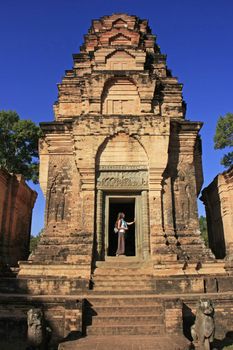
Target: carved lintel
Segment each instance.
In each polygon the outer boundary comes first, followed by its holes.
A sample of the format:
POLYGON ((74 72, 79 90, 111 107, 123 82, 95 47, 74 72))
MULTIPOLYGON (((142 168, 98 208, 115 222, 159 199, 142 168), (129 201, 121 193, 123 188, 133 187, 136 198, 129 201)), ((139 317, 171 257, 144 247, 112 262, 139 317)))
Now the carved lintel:
POLYGON ((97 178, 97 188, 100 189, 132 189, 136 190, 143 189, 147 189, 148 187, 148 175, 147 171, 107 171, 109 172, 105 171, 104 172, 100 172, 97 178))
POLYGON ((131 165, 102 165, 99 167, 99 171, 128 171, 126 170, 131 171, 147 170, 147 166, 145 165, 135 165, 137 166, 131 165))

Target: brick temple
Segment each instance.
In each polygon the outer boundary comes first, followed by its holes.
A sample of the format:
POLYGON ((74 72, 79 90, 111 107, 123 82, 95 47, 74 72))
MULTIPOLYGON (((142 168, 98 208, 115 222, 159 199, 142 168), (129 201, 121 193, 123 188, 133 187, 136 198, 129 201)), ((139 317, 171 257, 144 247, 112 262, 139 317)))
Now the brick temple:
MULTIPOLYGON (((8 301, 8 307, 16 302, 19 308, 18 321, 22 330, 25 324, 25 310, 34 305, 41 307, 52 330, 52 344, 56 344, 73 332, 79 332, 97 342, 99 336, 128 336, 155 341, 158 337, 166 339, 163 349, 174 349, 177 340, 177 349, 186 349, 197 301, 200 297, 211 298, 215 305, 217 337, 222 339, 231 328, 233 312, 231 291, 233 280, 231 263, 226 264, 224 259, 216 259, 211 250, 206 247, 200 233, 197 206, 197 199, 203 183, 200 131, 202 122, 185 120, 186 105, 182 96, 182 85, 166 66, 166 56, 160 50, 146 20, 124 14, 114 14, 93 21, 79 53, 73 55, 73 69, 67 70, 58 88, 58 100, 54 105, 55 121, 40 123, 44 134, 40 144, 40 183, 46 200, 45 229, 36 250, 32 253, 27 261, 22 261, 16 278, 3 279, 1 289, 8 301), (117 215, 121 211, 125 212, 127 221, 136 221, 127 234, 125 256, 116 257, 117 236, 113 229, 117 215), (12 302, 10 292, 17 296, 12 302)), ((80 339, 80 349, 95 349, 80 339)), ((76 349, 70 344, 62 343, 59 349, 76 349)), ((23 342, 22 334, 17 335, 23 342)))
POLYGON ((37 197, 37 193, 30 188, 26 183, 22 175, 13 175, 2 169, 0 169, 0 266, 8 265, 12 267, 17 266, 19 260, 27 260, 29 253, 29 246, 31 227, 31 220, 33 207, 37 197))

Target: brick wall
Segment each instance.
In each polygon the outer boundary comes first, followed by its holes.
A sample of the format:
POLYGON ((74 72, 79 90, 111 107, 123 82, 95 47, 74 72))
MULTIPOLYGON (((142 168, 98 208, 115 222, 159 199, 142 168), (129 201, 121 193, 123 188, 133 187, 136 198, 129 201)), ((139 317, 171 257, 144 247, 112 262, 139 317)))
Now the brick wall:
POLYGON ((205 205, 207 218, 208 231, 209 245, 212 250, 217 258, 223 258, 227 255, 228 257, 233 256, 233 240, 232 236, 233 214, 233 167, 221 174, 218 174, 210 184, 202 192, 202 199, 205 205))
POLYGON ((31 223, 32 211, 37 195, 35 191, 31 190, 21 175, 12 175, 3 170, 0 170, 0 249, 1 263, 8 264, 12 266, 17 265, 17 261, 27 259, 29 248, 31 223))

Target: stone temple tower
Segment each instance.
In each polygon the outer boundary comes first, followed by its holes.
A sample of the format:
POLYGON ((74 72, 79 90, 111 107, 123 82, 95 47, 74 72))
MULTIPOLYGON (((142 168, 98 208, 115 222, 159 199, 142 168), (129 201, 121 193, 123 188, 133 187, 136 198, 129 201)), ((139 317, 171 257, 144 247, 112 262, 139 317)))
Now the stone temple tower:
MULTIPOLYGON (((2 333, 0 348, 19 349, 19 339, 25 344, 28 326, 26 316, 29 308, 38 326, 37 316, 42 314, 52 331, 50 343, 53 349, 70 334, 95 335, 89 338, 91 345, 79 349, 93 349, 99 335, 104 343, 110 335, 120 335, 115 342, 124 342, 122 335, 137 336, 131 341, 139 346, 151 336, 151 344, 160 344, 160 349, 188 349, 187 342, 199 298, 214 300, 216 332, 216 339, 223 339, 232 326, 233 311, 232 306, 233 269, 231 261, 217 260, 205 245, 200 235, 196 200, 202 184, 201 143, 198 134, 203 123, 185 120, 185 104, 182 97, 182 86, 166 66, 166 57, 160 52, 146 20, 124 14, 114 14, 93 21, 79 53, 74 55, 73 69, 67 71, 58 88, 58 101, 54 104, 55 121, 40 124, 44 134, 40 142, 40 183, 46 199, 45 228, 38 245, 27 261, 19 261, 19 268, 0 279, 0 322, 2 333), (129 228, 125 241, 126 247, 124 256, 116 256, 118 234, 113 231, 118 212, 125 212, 127 222, 136 221, 129 228), (1 345, 7 335, 7 343, 14 341, 18 344, 13 347, 1 345), (167 346, 161 345, 161 337, 165 337, 167 346), (176 346, 176 335, 183 345, 176 346)), ((60 349, 76 349, 62 343, 60 349)), ((111 345, 97 348, 115 348, 111 345)), ((132 349, 132 343, 129 347, 121 346, 125 349, 132 349)))
POLYGON ((124 14, 115 14, 93 21, 79 53, 73 55, 74 62, 73 69, 66 71, 64 77, 58 87, 59 92, 58 99, 54 106, 55 122, 40 123, 44 134, 40 144, 40 183, 46 199, 45 230, 37 249, 31 256, 28 263, 21 263, 20 275, 39 274, 43 269, 43 275, 78 277, 88 284, 92 268, 97 261, 104 261, 115 256, 117 240, 113 229, 118 211, 124 211, 129 220, 136 219, 136 223, 131 228, 127 238, 126 256, 144 262, 152 262, 153 266, 164 264, 169 266, 187 261, 199 262, 213 259, 200 237, 196 199, 202 185, 201 145, 198 134, 202 123, 185 120, 185 103, 182 97, 182 86, 167 67, 166 56, 161 53, 146 20, 124 14))

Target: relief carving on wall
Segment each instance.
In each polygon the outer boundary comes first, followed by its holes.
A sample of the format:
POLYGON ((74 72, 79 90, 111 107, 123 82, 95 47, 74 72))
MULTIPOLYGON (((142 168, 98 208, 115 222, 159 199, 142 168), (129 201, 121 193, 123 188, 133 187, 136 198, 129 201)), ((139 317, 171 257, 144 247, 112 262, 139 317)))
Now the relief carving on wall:
POLYGON ((70 164, 63 162, 57 170, 57 166, 59 159, 56 159, 56 164, 55 161, 53 165, 50 169, 50 184, 48 189, 47 200, 47 222, 53 221, 60 222, 67 219, 70 215, 69 202, 71 182, 69 173, 70 169, 70 164))
POLYGON ((51 186, 50 191, 48 210, 48 221, 53 220, 57 222, 57 221, 61 221, 64 219, 65 215, 66 200, 67 190, 67 184, 64 183, 64 179, 62 175, 63 174, 58 174, 56 178, 54 180, 51 186))
POLYGON ((145 171, 103 171, 98 174, 97 181, 97 188, 100 189, 136 189, 134 190, 141 189, 147 189, 148 187, 148 172, 144 170, 145 171))
POLYGON ((175 197, 176 205, 176 215, 177 219, 179 218, 181 222, 185 224, 185 226, 189 224, 191 217, 191 213, 193 209, 193 203, 196 199, 196 195, 195 190, 192 185, 192 173, 190 170, 184 169, 178 171, 178 177, 175 179, 173 187, 175 197))

